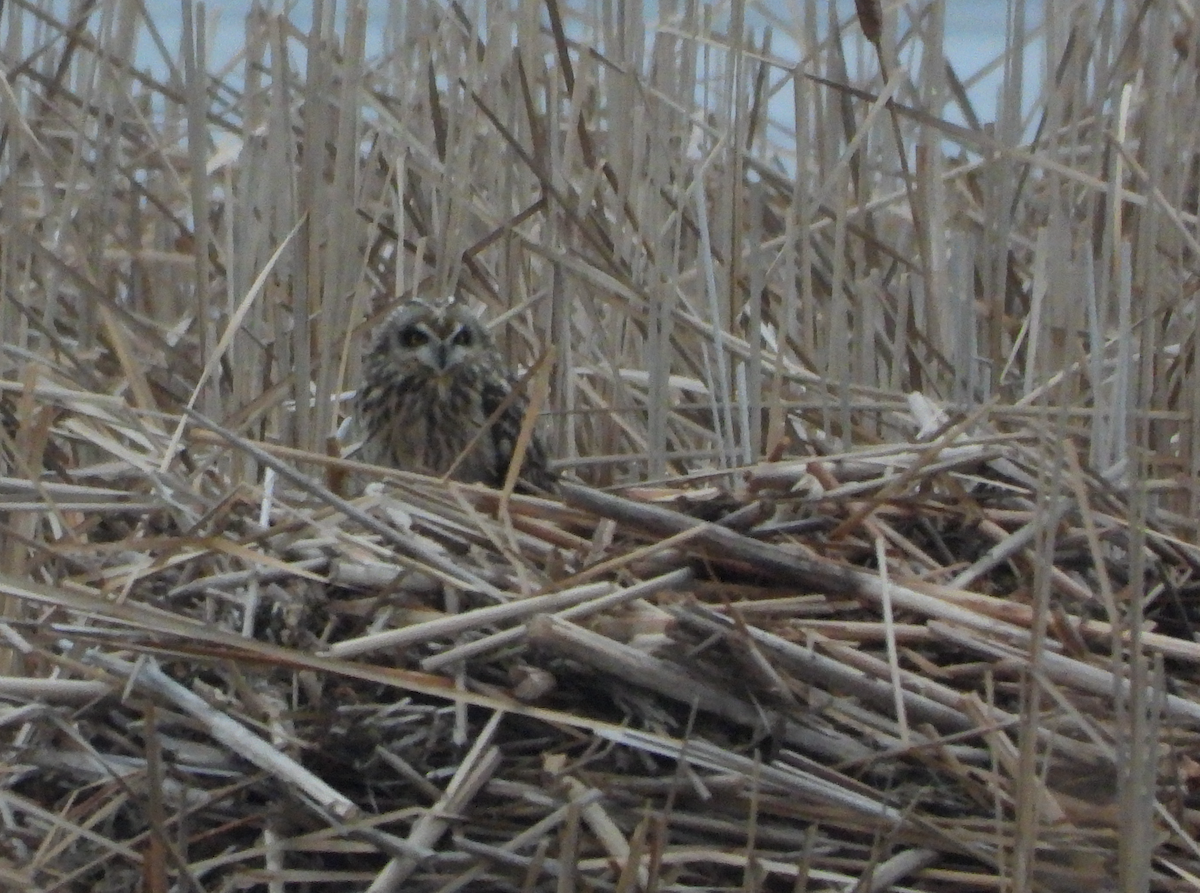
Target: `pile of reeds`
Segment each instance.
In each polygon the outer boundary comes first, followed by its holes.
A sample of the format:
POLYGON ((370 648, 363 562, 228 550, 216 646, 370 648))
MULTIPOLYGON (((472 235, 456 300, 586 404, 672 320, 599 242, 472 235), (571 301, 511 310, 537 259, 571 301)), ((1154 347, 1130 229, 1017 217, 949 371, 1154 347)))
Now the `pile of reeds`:
POLYGON ((943 3, 835 19, 824 4, 699 6, 592 3, 319 5, 313 23, 254 7, 227 62, 200 7, 186 2, 179 50, 133 1, 0 5, 0 471, 0 888, 36 891, 415 890, 1182 890, 1198 884, 1200 649, 1193 632, 1200 533, 1195 286, 1197 181, 1195 23, 1166 5, 1046 4, 1044 23, 1012 3, 995 123, 980 124, 969 73, 945 65, 943 3), (545 407, 544 435, 565 482, 550 498, 523 496, 354 463, 341 437, 368 332, 402 298, 451 292, 486 309, 505 353, 545 407), (1047 60, 1044 81, 1022 84, 1033 53, 1047 60))

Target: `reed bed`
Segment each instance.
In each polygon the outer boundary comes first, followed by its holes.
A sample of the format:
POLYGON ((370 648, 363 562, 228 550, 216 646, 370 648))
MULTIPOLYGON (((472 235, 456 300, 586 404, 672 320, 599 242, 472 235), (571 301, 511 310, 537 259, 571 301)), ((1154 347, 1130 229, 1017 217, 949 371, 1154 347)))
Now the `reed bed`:
POLYGON ((1200 550, 1197 313, 1197 24, 1181 5, 1009 3, 1005 53, 966 72, 946 64, 944 5, 697 3, 314 3, 311 22, 254 4, 232 59, 213 55, 210 10, 186 0, 178 43, 134 0, 18 0, 0 5, 0 471, 0 888, 36 891, 748 891, 1185 890, 1198 886, 1200 651, 1194 632, 1200 550), (539 498, 356 463, 350 403, 370 329, 402 299, 451 293, 481 308, 542 409, 543 432, 564 484, 539 498), (1001 72, 995 120, 975 108, 974 81, 1001 72))

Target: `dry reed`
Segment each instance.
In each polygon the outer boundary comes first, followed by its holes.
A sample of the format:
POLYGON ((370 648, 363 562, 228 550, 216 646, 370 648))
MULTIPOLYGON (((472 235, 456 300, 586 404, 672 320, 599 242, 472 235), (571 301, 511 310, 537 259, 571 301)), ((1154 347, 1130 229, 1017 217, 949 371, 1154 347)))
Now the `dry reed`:
POLYGON ((0 828, 0 888, 44 891, 391 890, 1176 890, 1196 887, 1200 646, 1192 629, 1200 554, 1200 373, 1197 344, 1197 23, 1180 5, 1123 3, 1009 4, 1005 54, 972 73, 946 64, 944 3, 860 4, 840 21, 834 4, 658 3, 654 22, 639 2, 316 4, 311 26, 255 5, 231 63, 212 64, 208 8, 186 0, 178 49, 134 0, 14 0, 0 5, 0 520, 0 828), (399 299, 454 291, 487 309, 506 354, 548 392, 544 434, 568 482, 556 499, 535 499, 361 466, 340 437, 368 331, 399 299), (1002 74, 995 121, 981 124, 971 84, 990 69, 1002 74), (383 486, 348 494, 346 482, 374 476, 383 486), (130 64, 142 44, 159 58, 130 64))

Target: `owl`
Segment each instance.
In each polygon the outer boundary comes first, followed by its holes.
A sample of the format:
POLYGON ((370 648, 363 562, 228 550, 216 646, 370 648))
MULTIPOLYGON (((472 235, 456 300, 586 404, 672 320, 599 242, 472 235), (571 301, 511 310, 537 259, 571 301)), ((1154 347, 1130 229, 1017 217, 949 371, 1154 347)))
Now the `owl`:
MULTIPOLYGON (((403 305, 381 324, 365 359, 364 382, 357 395, 356 412, 364 440, 360 455, 368 462, 439 476, 449 473, 454 480, 501 486, 507 474, 528 403, 522 394, 514 392, 514 379, 505 369, 502 358, 480 319, 461 303, 451 298, 436 303, 414 300, 403 305)), ((535 435, 526 448, 519 479, 523 490, 553 491, 557 479, 549 469, 543 447, 535 435)))

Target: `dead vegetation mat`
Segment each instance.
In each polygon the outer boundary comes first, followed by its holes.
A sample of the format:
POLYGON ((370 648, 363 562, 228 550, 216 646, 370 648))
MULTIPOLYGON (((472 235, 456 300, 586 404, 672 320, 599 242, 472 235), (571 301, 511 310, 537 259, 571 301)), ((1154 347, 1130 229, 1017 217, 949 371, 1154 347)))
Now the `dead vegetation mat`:
POLYGON ((5 783, 0 791, 0 887, 75 891, 284 889, 451 890, 1001 890, 1022 872, 1030 890, 1105 889, 1115 875, 1131 809, 1143 809, 1159 889, 1200 868, 1193 838, 1199 646, 1193 642, 1197 553, 1152 522, 1129 522, 1146 511, 1080 467, 1068 443, 1029 431, 968 435, 952 425, 918 442, 793 459, 607 492, 568 481, 552 498, 507 494, 251 443, 201 417, 140 419, 118 402, 28 386, 4 433, 11 473, 2 481, 9 554, 29 557, 3 574, 9 671, 0 681, 5 783), (259 484, 238 483, 231 470, 253 462, 267 471, 259 484), (355 475, 373 482, 352 499, 330 491, 355 475), (1012 864, 1024 834, 1036 837, 1034 864, 1012 864))

